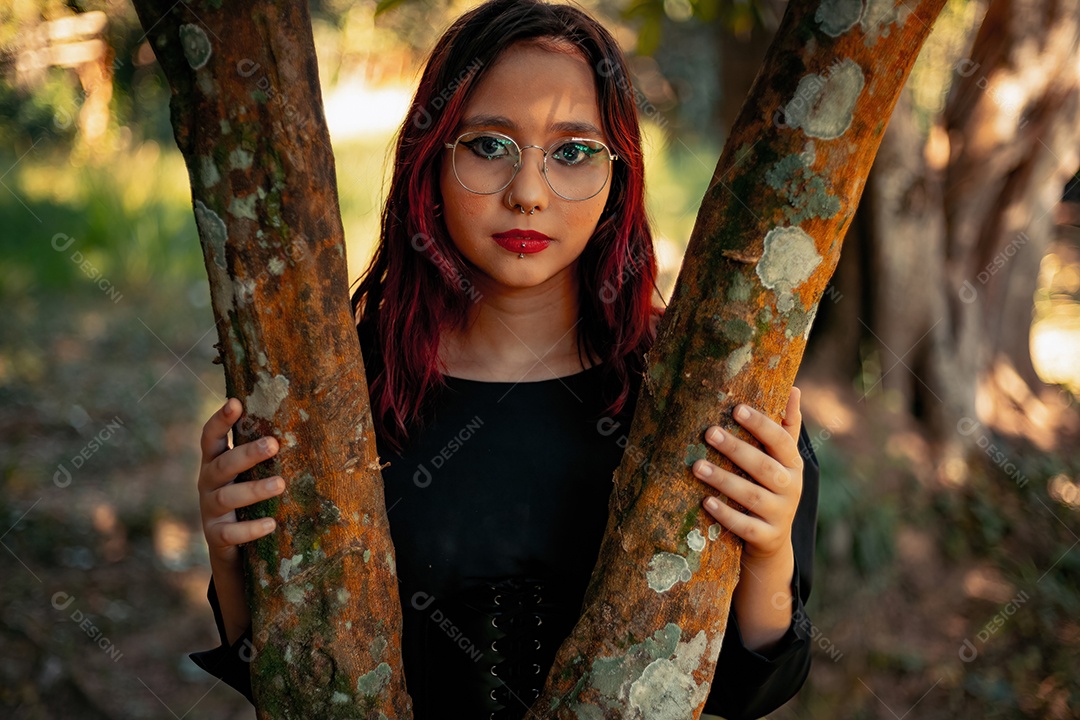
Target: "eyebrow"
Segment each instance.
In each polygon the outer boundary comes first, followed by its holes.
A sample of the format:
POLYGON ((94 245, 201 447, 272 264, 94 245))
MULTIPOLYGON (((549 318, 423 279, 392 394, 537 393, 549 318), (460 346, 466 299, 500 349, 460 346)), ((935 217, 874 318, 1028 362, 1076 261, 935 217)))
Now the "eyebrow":
MULTIPOLYGON (((500 115, 478 114, 465 119, 461 124, 461 128, 485 126, 494 126, 517 130, 518 126, 509 118, 500 115)), ((592 134, 598 136, 604 135, 596 126, 591 123, 583 121, 563 121, 549 125, 548 130, 552 132, 567 132, 581 134, 592 134)))

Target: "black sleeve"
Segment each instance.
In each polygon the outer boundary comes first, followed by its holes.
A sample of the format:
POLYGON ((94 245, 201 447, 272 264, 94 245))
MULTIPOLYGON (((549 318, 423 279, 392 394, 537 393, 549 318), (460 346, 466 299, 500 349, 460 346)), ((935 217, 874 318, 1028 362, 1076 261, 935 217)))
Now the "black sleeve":
POLYGON ((807 678, 811 663, 811 644, 808 637, 811 624, 806 615, 804 604, 808 601, 812 580, 818 506, 819 466, 804 425, 800 429, 799 450, 804 460, 803 488, 792 527, 792 541, 795 565, 791 589, 794 601, 792 623, 785 634, 765 655, 746 648, 734 612, 729 613, 728 623, 716 666, 713 683, 702 712, 718 715, 729 720, 747 720, 761 717, 777 709, 796 694, 807 678))
POLYGON ((223 619, 212 575, 207 594, 207 598, 212 608, 221 644, 218 648, 189 654, 193 662, 203 670, 220 679, 241 693, 254 705, 250 679, 250 661, 253 655, 252 632, 250 627, 230 646, 227 642, 223 619))
MULTIPOLYGON (((811 587, 817 516, 819 473, 818 463, 803 425, 800 429, 799 449, 804 458, 803 490, 793 523, 792 534, 795 568, 792 584, 792 594, 795 601, 792 624, 774 648, 764 655, 745 647, 734 612, 730 614, 714 677, 723 679, 720 683, 714 682, 702 711, 732 720, 759 718, 784 704, 800 689, 810 671, 810 644, 807 637, 810 625, 804 609, 811 587)), ((221 645, 216 649, 188 654, 192 661, 202 669, 227 683, 254 704, 250 680, 250 661, 253 651, 250 626, 232 645, 228 645, 222 616, 212 576, 206 595, 213 611, 221 645)))

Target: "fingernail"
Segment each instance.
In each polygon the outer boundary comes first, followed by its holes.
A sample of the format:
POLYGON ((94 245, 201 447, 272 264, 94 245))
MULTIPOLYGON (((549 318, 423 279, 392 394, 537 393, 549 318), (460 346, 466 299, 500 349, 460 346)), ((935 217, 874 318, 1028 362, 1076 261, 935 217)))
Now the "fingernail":
POLYGON ((738 419, 743 420, 747 420, 750 416, 750 411, 744 406, 740 406, 736 411, 735 415, 738 419))
POLYGON ((712 433, 711 437, 713 442, 718 443, 723 442, 725 437, 723 432, 719 427, 715 427, 712 429, 712 433))
POLYGON ((277 491, 283 488, 283 480, 275 477, 276 478, 271 478, 264 481, 264 485, 267 490, 273 491, 277 491))
POLYGON ((715 498, 711 497, 707 499, 706 498, 705 503, 706 507, 711 510, 715 510, 719 509, 720 505, 719 501, 715 498))
POLYGON ((275 521, 272 519, 266 519, 262 522, 262 526, 264 530, 272 530, 275 526, 275 521))

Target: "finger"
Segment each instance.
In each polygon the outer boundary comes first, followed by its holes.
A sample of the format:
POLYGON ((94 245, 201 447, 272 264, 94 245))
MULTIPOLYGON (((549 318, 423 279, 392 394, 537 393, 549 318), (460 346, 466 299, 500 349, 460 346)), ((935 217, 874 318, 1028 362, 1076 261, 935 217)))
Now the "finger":
POLYGON ((200 488, 200 492, 210 492, 224 486, 233 481, 238 474, 252 468, 260 462, 270 458, 277 453, 279 446, 276 439, 270 435, 255 441, 245 443, 218 456, 209 463, 200 477, 205 486, 200 488))
POLYGON ((223 521, 212 525, 207 532, 208 539, 212 541, 216 549, 220 550, 226 547, 237 545, 255 540, 268 534, 276 528, 276 523, 273 518, 262 518, 239 522, 223 521))
POLYGON ((210 417, 202 429, 200 443, 204 464, 208 462, 229 449, 228 438, 228 432, 239 416, 239 401, 233 402, 233 398, 228 398, 223 406, 210 417))
POLYGON ((778 501, 777 497, 774 493, 759 485, 735 474, 727 471, 703 459, 695 462, 693 468, 694 473, 704 482, 740 504, 748 510, 763 518, 771 517, 778 501))
POLYGON ((279 495, 285 488, 284 480, 279 476, 274 476, 262 480, 238 483, 234 482, 228 484, 214 492, 210 493, 208 497, 210 513, 212 517, 218 517, 224 515, 241 507, 246 507, 263 500, 279 495))
POLYGON ((766 452, 779 462, 784 462, 793 456, 798 457, 797 447, 789 433, 778 423, 762 412, 743 403, 735 407, 734 418, 762 443, 766 452))
POLYGON ((710 515, 731 532, 752 545, 761 545, 767 542, 772 531, 769 525, 762 520, 740 512, 726 503, 716 498, 709 497, 703 503, 710 515))
MULTIPOLYGON (((779 493, 787 489, 791 484, 791 478, 787 468, 764 451, 714 426, 705 434, 708 441, 735 464, 769 490, 779 493)), ((774 430, 780 434, 787 443, 791 442, 790 437, 777 426, 774 430)), ((788 455, 786 449, 783 456, 788 455)))
MULTIPOLYGON (((796 425, 796 434, 794 438, 790 432, 764 413, 745 404, 741 404, 735 407, 734 413, 735 419, 762 443, 766 452, 779 463, 786 467, 801 467, 801 457, 798 452, 797 441, 798 426, 796 425)), ((791 409, 791 396, 789 395, 788 409, 791 409)))
POLYGON ((793 386, 789 394, 788 402, 782 420, 782 426, 797 444, 802 421, 801 410, 801 390, 793 386))

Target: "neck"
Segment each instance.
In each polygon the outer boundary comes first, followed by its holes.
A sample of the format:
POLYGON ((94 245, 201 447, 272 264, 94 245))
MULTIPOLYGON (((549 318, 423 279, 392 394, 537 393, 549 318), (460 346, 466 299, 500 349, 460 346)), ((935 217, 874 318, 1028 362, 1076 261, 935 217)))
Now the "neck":
POLYGON ((487 282, 477 286, 481 299, 470 305, 468 319, 465 328, 443 328, 440 340, 440 357, 449 375, 479 379, 521 379, 563 375, 582 367, 578 359, 577 343, 580 313, 576 277, 571 266, 546 282, 530 288, 514 288, 487 282))

